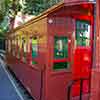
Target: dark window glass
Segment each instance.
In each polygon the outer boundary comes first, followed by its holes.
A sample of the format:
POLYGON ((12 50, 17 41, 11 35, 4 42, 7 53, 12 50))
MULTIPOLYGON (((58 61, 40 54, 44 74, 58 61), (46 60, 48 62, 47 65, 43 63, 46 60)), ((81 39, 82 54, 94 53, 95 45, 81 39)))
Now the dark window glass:
POLYGON ((26 42, 26 38, 22 38, 22 43, 23 55, 23 61, 26 62, 27 54, 27 49, 26 42))
POLYGON ((76 21, 76 40, 77 46, 90 46, 90 25, 88 21, 76 21))
POLYGON ((38 54, 38 43, 37 38, 32 38, 32 57, 35 58, 38 54))
POLYGON ((57 70, 57 69, 65 69, 65 68, 68 68, 68 64, 70 64, 66 60, 65 61, 62 61, 64 59, 66 58, 67 59, 68 56, 68 38, 67 37, 56 37, 54 38, 54 58, 55 60, 59 60, 58 62, 55 62, 53 63, 53 68, 54 70, 57 70), (60 61, 61 60, 61 61, 60 61))
POLYGON ((54 46, 54 58, 58 59, 65 58, 68 56, 68 41, 67 37, 55 37, 54 43, 55 41, 54 46))
POLYGON ((53 67, 55 70, 60 69, 64 69, 69 67, 69 63, 67 62, 61 62, 57 63, 54 63, 54 67, 53 67))

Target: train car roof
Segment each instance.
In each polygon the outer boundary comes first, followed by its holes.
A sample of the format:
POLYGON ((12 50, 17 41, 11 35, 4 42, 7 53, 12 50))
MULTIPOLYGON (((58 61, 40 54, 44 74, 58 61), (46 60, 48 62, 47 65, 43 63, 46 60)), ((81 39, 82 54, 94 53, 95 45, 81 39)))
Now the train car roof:
MULTIPOLYGON (((86 2, 91 3, 91 2, 91 1, 87 1, 83 0, 84 1, 75 0, 80 2, 69 2, 69 0, 62 0, 62 1, 53 6, 42 13, 35 17, 30 20, 22 25, 15 28, 16 29, 11 30, 8 32, 6 33, 9 34, 10 34, 16 31, 26 27, 31 24, 41 19, 46 17, 50 14, 64 6, 75 5, 77 4, 88 3, 86 2)), ((96 2, 92 2, 93 3, 94 3, 96 2)), ((73 1, 74 0, 72 0, 72 1, 73 1)))

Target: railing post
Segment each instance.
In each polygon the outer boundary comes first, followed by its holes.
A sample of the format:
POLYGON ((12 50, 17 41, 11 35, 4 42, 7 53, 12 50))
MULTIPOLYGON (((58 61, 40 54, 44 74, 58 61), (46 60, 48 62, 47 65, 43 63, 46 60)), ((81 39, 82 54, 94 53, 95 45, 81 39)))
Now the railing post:
POLYGON ((83 79, 80 79, 80 100, 82 100, 82 96, 83 88, 83 79))
POLYGON ((70 100, 71 92, 71 87, 69 85, 68 90, 68 100, 70 100))
MULTIPOLYGON (((68 86, 68 94, 67 92, 68 95, 67 100, 71 100, 71 93, 72 85, 76 82, 80 80, 80 100, 82 100, 83 94, 82 96, 83 92, 83 84, 84 80, 90 80, 86 78, 82 78, 77 80, 72 80, 71 84, 68 86)), ((88 85, 90 86, 90 84, 88 85)), ((88 92, 90 92, 89 90, 88 92)), ((89 88, 90 88, 91 87, 89 87, 89 88)))
POLYGON ((89 78, 89 85, 88 83, 89 87, 88 85, 88 91, 89 95, 88 100, 90 100, 91 92, 91 78, 89 78))

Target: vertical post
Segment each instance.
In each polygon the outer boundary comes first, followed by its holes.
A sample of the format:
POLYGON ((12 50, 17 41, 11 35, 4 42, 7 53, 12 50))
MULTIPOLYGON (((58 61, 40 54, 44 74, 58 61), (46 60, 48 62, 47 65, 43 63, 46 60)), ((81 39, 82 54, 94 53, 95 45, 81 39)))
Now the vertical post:
POLYGON ((40 95, 40 99, 38 100, 42 100, 43 92, 43 86, 44 82, 43 84, 45 70, 46 70, 46 66, 45 63, 43 69, 41 69, 41 82, 40 95))
POLYGON ((88 100, 90 100, 91 92, 91 77, 89 77, 89 82, 88 91, 89 95, 88 100))
POLYGON ((43 71, 39 72, 41 73, 41 83, 40 94, 40 99, 38 100, 42 100, 42 94, 43 90, 42 92, 43 88, 43 71))
POLYGON ((71 95, 71 86, 69 86, 68 89, 68 100, 70 100, 70 95, 71 97, 70 93, 71 95))
POLYGON ((80 100, 82 100, 82 96, 83 88, 83 79, 80 79, 80 100))

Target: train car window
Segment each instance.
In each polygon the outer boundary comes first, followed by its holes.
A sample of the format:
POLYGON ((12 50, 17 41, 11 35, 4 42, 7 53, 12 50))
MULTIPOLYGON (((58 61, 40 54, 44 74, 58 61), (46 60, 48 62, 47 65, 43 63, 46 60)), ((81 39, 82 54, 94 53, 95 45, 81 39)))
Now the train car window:
MULTIPOLYGON (((32 40, 32 58, 36 58, 38 55, 38 41, 37 37, 33 37, 32 40)), ((37 62, 32 60, 32 64, 37 64, 37 62)))
POLYGON ((15 56, 15 42, 13 38, 12 43, 12 55, 15 56))
POLYGON ((15 37, 15 55, 16 57, 16 53, 17 49, 16 50, 17 44, 17 39, 15 37))
POLYGON ((7 46, 7 52, 10 52, 8 51, 9 47, 9 40, 7 38, 7 44, 6 42, 7 46))
POLYGON ((8 51, 10 54, 11 50, 11 40, 9 38, 8 43, 8 51))
POLYGON ((16 39, 14 39, 14 57, 16 54, 16 39))
POLYGON ((32 58, 33 58, 37 57, 38 53, 38 41, 36 37, 33 37, 32 40, 32 58))
POLYGON ((66 37, 55 37, 54 40, 54 59, 55 59, 53 68, 56 70, 57 69, 63 69, 68 67, 68 62, 65 60, 68 56, 68 38, 66 37))
POLYGON ((68 47, 67 43, 68 41, 67 37, 55 37, 55 41, 54 45, 55 43, 54 50, 54 58, 58 59, 61 58, 66 58, 68 55, 67 51, 68 52, 67 50, 69 49, 67 49, 68 47))
POLYGON ((5 40, 5 50, 8 51, 8 40, 5 40))
POLYGON ((18 37, 16 41, 17 41, 17 49, 16 47, 17 51, 17 58, 20 59, 20 46, 19 48, 20 42, 20 37, 18 37))
POLYGON ((29 53, 31 51, 30 46, 31 48, 30 43, 31 45, 31 40, 28 35, 27 42, 27 52, 29 53))
POLYGON ((90 25, 88 21, 76 21, 76 40, 77 46, 90 46, 90 25))
POLYGON ((26 38, 22 38, 22 44, 23 56, 23 61, 26 62, 27 50, 26 42, 26 38))

